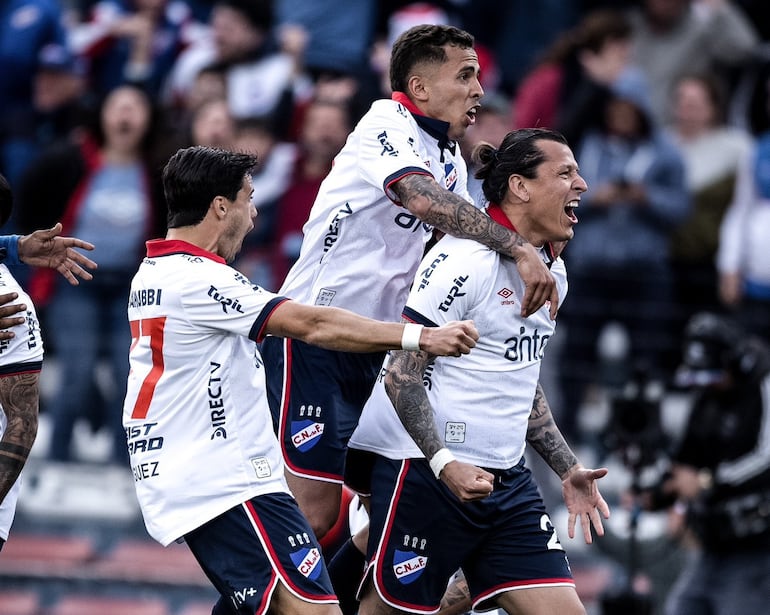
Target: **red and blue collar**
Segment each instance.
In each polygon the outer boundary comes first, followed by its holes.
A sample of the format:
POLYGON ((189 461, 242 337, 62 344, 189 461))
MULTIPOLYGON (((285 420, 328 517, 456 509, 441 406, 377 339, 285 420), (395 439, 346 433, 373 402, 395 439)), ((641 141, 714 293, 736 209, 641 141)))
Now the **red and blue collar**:
MULTIPOLYGON (((514 232, 518 232, 515 227, 499 205, 490 202, 486 209, 488 215, 497 223, 514 232)), ((547 260, 545 260, 546 264, 549 268, 556 259, 553 246, 549 241, 543 247, 545 256, 547 260)))
POLYGON ((418 108, 408 97, 404 92, 393 92, 391 98, 402 105, 412 114, 420 128, 437 140, 440 150, 447 149, 455 156, 457 146, 456 141, 449 140, 448 133, 450 124, 442 120, 428 117, 422 114, 418 108))
POLYGON ((155 239, 146 242, 147 258, 153 258, 175 254, 184 254, 206 258, 222 264, 226 264, 226 260, 215 254, 183 240, 155 239))

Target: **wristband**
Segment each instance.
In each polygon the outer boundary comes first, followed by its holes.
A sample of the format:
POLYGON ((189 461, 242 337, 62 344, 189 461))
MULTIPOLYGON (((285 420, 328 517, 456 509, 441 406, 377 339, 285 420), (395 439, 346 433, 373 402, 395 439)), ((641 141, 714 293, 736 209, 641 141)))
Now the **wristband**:
POLYGON ((440 473, 447 464, 455 460, 454 456, 450 450, 446 448, 442 448, 434 454, 434 456, 430 459, 429 464, 437 480, 440 478, 440 473))
POLYGON ((401 344, 401 348, 406 351, 421 351, 419 343, 422 331, 425 326, 412 323, 406 323, 403 330, 401 344))

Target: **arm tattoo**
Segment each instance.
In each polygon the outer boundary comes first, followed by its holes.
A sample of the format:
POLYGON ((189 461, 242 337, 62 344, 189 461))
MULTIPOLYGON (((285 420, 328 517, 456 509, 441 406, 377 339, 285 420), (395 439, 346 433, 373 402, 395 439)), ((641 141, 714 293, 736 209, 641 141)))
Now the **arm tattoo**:
POLYGON ((448 586, 441 601, 439 615, 463 614, 470 610, 472 606, 468 586, 463 572, 459 571, 457 577, 448 586))
POLYGON ((527 441, 561 478, 573 466, 577 464, 578 460, 567 444, 554 421, 551 410, 540 383, 538 383, 528 424, 527 435, 527 441))
POLYGON ((28 457, 37 433, 39 394, 38 387, 39 373, 24 373, 0 378, 0 402, 7 418, 7 425, 0 443, 0 503, 4 500, 11 487, 17 479, 28 457))
POLYGON ((432 410, 423 383, 423 373, 433 357, 424 351, 397 351, 393 352, 384 377, 385 389, 404 427, 428 460, 444 446, 436 427, 432 410))
POLYGON ((475 240, 495 251, 512 257, 515 250, 527 243, 520 235, 493 221, 490 217, 460 196, 443 188, 429 175, 412 174, 403 178, 394 185, 393 190, 406 208, 412 211, 411 205, 417 200, 426 199, 430 204, 425 215, 420 217, 423 221, 446 233, 459 238, 475 240))

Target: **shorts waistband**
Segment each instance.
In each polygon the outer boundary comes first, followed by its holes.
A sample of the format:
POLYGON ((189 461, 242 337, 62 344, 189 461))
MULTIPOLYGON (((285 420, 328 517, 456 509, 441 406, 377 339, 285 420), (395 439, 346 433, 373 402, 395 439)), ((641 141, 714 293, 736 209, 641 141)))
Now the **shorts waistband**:
POLYGON ((506 469, 482 467, 485 471, 489 472, 495 476, 494 482, 497 483, 502 484, 508 479, 521 473, 521 472, 525 467, 525 460, 523 456, 518 463, 511 467, 506 469))

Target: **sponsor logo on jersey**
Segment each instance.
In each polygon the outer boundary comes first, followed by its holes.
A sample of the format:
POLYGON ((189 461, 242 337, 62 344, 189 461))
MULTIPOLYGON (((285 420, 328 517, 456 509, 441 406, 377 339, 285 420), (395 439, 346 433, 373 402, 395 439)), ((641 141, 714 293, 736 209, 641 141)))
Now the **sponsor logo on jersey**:
POLYGON ((459 297, 465 296, 466 293, 460 291, 469 278, 469 276, 465 276, 458 276, 453 280, 453 284, 444 300, 438 307, 439 310, 443 312, 447 312, 456 298, 459 297))
POLYGON ((423 555, 419 555, 412 551, 403 551, 396 549, 394 553, 393 562, 393 571, 396 578, 401 584, 406 585, 416 581, 422 574, 427 564, 428 558, 423 555))
POLYGON ((212 285, 211 285, 207 295, 222 305, 223 312, 227 314, 229 310, 241 313, 244 313, 242 306, 238 300, 226 297, 219 293, 218 289, 212 285))
POLYGON ((453 162, 448 162, 444 164, 445 185, 448 190, 453 191, 456 186, 458 178, 458 172, 453 162))
POLYGON ((313 547, 299 550, 290 554, 292 561, 300 573, 307 578, 313 580, 317 579, 320 575, 322 570, 321 561, 321 556, 320 552, 317 548, 313 547))
POLYGON ((352 214, 353 213, 352 208, 347 201, 344 206, 339 209, 330 223, 328 230, 324 238, 324 254, 333 247, 339 236, 339 225, 341 219, 352 214))
POLYGON ((400 155, 398 151, 388 140, 387 131, 383 131, 377 135, 377 139, 382 147, 381 156, 387 155, 393 157, 400 155))
POLYGON ((498 296, 502 297, 501 305, 514 305, 516 304, 514 291, 511 290, 506 287, 504 287, 497 292, 498 296))
POLYGON ((515 362, 529 362, 542 360, 545 348, 550 337, 550 334, 541 334, 537 328, 531 331, 527 331, 526 327, 522 325, 518 335, 507 338, 505 342, 507 346, 504 355, 507 360, 515 362))
POLYGON ((301 452, 306 452, 314 447, 319 442, 324 430, 324 423, 306 420, 304 421, 292 421, 291 426, 291 439, 294 446, 301 452))
POLYGON ((432 262, 429 266, 420 273, 421 277, 421 281, 418 288, 418 292, 426 288, 429 284, 429 279, 439 264, 448 258, 448 254, 440 253, 432 262))

